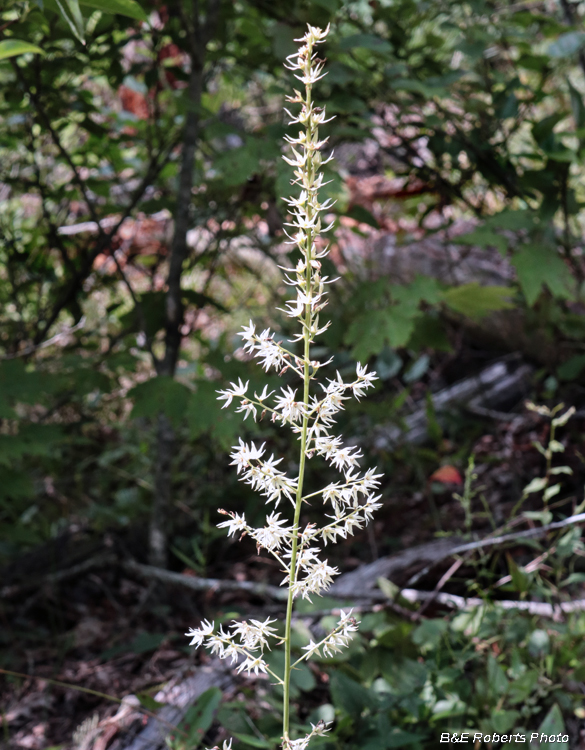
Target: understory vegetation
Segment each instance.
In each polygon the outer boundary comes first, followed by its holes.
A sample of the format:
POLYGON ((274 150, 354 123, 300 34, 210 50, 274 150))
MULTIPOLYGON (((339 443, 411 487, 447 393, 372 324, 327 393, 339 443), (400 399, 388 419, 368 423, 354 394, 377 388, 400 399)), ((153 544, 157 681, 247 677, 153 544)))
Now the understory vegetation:
MULTIPOLYGON (((281 308, 292 298, 282 268, 296 267, 301 255, 285 243, 291 190, 284 138, 297 135, 282 112, 291 81, 283 65, 308 25, 331 29, 323 48, 328 74, 314 89, 330 116, 321 201, 329 200, 330 254, 321 260, 323 277, 336 278, 319 324, 329 324, 312 352, 327 378, 355 378, 357 360, 379 375, 374 389, 339 412, 339 430, 381 476, 381 505, 371 526, 325 551, 342 574, 327 596, 299 603, 291 624, 294 653, 323 638, 350 608, 361 625, 348 650, 301 664, 291 674, 291 737, 301 737, 320 721, 332 722, 330 734, 310 740, 315 749, 431 748, 482 732, 481 747, 506 747, 555 748, 585 748, 584 462, 585 284, 585 3, 425 0, 253 2, 213 0, 5 0, 0 12, 0 747, 121 750, 198 674, 215 675, 174 717, 159 723, 173 750, 213 747, 234 736, 234 749, 277 748, 282 739, 281 694, 265 675, 221 673, 213 660, 186 647, 184 631, 206 620, 284 619, 282 571, 246 536, 239 545, 217 528, 219 508, 244 514, 254 528, 264 523, 264 504, 228 467, 237 440, 266 444, 290 474, 298 474, 298 451, 259 410, 257 423, 222 408, 216 393, 249 381, 249 393, 295 386, 293 369, 266 375, 252 361, 236 333, 252 319, 258 333, 270 327, 278 344, 297 334, 281 308)), ((317 454, 303 476, 307 495, 336 480, 335 471, 317 454)), ((322 507, 303 505, 301 524, 320 523, 322 507)), ((281 650, 266 657, 275 675, 286 672, 281 650)))

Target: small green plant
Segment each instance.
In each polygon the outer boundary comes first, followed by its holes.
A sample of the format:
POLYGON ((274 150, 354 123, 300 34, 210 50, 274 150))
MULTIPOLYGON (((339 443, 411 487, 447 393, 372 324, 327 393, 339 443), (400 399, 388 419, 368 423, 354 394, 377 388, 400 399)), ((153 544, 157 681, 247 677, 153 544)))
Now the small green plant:
POLYGON ((554 477, 564 474, 572 474, 572 469, 565 465, 552 467, 554 453, 564 453, 564 445, 556 439, 556 432, 557 428, 564 426, 575 412, 575 408, 571 407, 561 415, 558 414, 564 409, 564 404, 559 404, 551 409, 545 406, 537 405, 527 401, 527 408, 550 420, 550 430, 548 444, 546 448, 537 440, 532 444, 546 460, 546 470, 544 476, 533 479, 524 489, 523 498, 533 493, 543 491, 543 500, 546 512, 550 500, 560 492, 561 484, 554 481, 554 477))
MULTIPOLYGON (((319 202, 319 190, 325 182, 321 167, 329 161, 321 156, 327 139, 319 140, 319 127, 327 121, 324 109, 313 104, 312 86, 323 77, 323 62, 317 58, 316 46, 325 40, 328 30, 309 27, 298 52, 288 58, 288 66, 305 86, 304 95, 297 90, 287 101, 301 105, 301 112, 290 121, 303 126, 297 138, 286 137, 292 148, 292 158, 283 157, 295 170, 293 184, 302 188, 299 196, 288 199, 292 214, 290 244, 296 246, 301 256, 294 269, 286 269, 286 282, 296 289, 296 298, 286 304, 285 314, 299 322, 300 332, 290 341, 291 349, 276 341, 268 328, 258 334, 253 323, 243 329, 244 350, 260 360, 266 372, 273 367, 282 374, 291 369, 302 381, 301 397, 291 387, 281 388, 281 394, 273 398, 266 385, 260 394, 248 395, 249 382, 232 383, 230 388, 219 392, 226 408, 235 398, 240 402, 237 411, 255 418, 269 413, 273 422, 289 426, 299 441, 298 474, 293 478, 277 467, 283 460, 265 456, 265 445, 245 444, 241 439, 230 455, 240 477, 277 508, 281 502, 292 505, 292 520, 275 511, 268 514, 264 528, 251 528, 243 514, 221 510, 230 519, 218 525, 228 529, 228 535, 247 534, 281 564, 288 592, 284 636, 279 638, 272 619, 236 621, 227 629, 206 621, 188 632, 192 646, 204 645, 214 654, 238 664, 237 672, 268 673, 283 691, 282 749, 305 750, 312 737, 326 733, 326 723, 320 719, 304 737, 290 738, 292 673, 312 656, 332 656, 347 646, 358 624, 351 611, 342 611, 336 625, 317 644, 311 640, 294 664, 290 651, 294 600, 299 597, 307 599, 326 590, 339 571, 322 558, 318 547, 348 536, 368 523, 380 504, 374 494, 380 476, 370 469, 362 473, 357 466, 362 453, 329 432, 350 394, 359 399, 377 377, 358 364, 355 381, 346 384, 338 373, 315 393, 318 371, 327 363, 311 359, 311 344, 329 325, 320 325, 319 316, 326 303, 326 285, 332 282, 322 274, 322 261, 329 249, 319 236, 331 227, 322 227, 320 215, 331 207, 330 201, 319 202), (333 482, 316 492, 304 494, 303 486, 307 461, 317 454, 343 473, 343 481, 333 482), (301 529, 302 505, 320 497, 330 510, 321 528, 312 523, 301 529), (282 678, 270 666, 263 653, 276 641, 283 643, 284 655, 282 678), (293 350, 300 343, 302 354, 293 350)), ((224 750, 232 746, 225 740, 224 750)))
POLYGON ((463 494, 454 493, 453 497, 460 502, 465 514, 465 526, 466 534, 470 537, 473 520, 472 501, 479 491, 473 487, 473 482, 479 477, 475 472, 475 459, 472 454, 468 460, 468 465, 465 472, 465 477, 463 489, 463 494))

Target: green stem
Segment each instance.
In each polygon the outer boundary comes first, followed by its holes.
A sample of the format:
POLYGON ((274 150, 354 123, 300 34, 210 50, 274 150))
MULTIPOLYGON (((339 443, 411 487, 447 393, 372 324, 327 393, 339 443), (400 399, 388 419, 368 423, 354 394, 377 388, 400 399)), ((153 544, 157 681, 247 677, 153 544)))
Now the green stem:
MULTIPOLYGON (((283 702, 283 742, 286 743, 289 738, 290 714, 290 681, 292 669, 291 660, 291 633, 293 609, 293 589, 297 576, 298 537, 300 516, 303 498, 303 487, 306 459, 306 447, 309 416, 308 415, 310 376, 310 354, 311 306, 310 301, 312 268, 311 263, 311 251, 314 237, 311 231, 307 231, 306 238, 306 293, 309 298, 309 303, 305 307, 305 323, 303 328, 304 348, 303 378, 304 382, 303 402, 305 406, 302 425, 298 482, 295 505, 289 579, 289 585, 284 638, 285 658, 283 702)), ((314 181, 314 170, 312 152, 308 153, 306 167, 309 174, 309 185, 314 181)), ((306 103, 307 111, 311 110, 311 85, 306 86, 306 103)), ((311 139, 312 131, 310 123, 308 123, 306 132, 307 140, 311 139)), ((312 196, 307 190, 308 207, 312 196)), ((309 48, 309 60, 311 54, 309 48)), ((307 214, 309 219, 309 208, 307 214)))

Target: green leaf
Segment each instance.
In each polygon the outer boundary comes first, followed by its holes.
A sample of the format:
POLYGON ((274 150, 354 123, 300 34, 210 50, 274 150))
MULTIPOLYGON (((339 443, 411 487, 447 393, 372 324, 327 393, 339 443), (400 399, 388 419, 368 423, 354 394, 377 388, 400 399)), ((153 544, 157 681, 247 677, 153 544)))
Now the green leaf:
POLYGON ((288 55, 295 54, 296 48, 296 44, 294 41, 295 34, 293 30, 289 25, 282 23, 276 23, 269 32, 272 37, 272 49, 274 54, 279 60, 284 61, 288 55))
POLYGON ((392 51, 392 45, 386 40, 372 34, 362 33, 346 36, 342 39, 339 45, 341 50, 351 50, 357 48, 361 48, 380 53, 385 54, 392 51))
POLYGON ((214 158, 213 167, 221 172, 221 179, 224 186, 233 187, 244 183, 260 170, 260 161, 275 157, 278 152, 274 151, 269 144, 257 138, 247 137, 244 145, 221 152, 214 158))
POLYGON ((202 308, 208 305, 210 305, 221 311, 226 313, 228 312, 227 308, 217 301, 206 294, 192 290, 181 290, 181 296, 183 301, 193 305, 198 308, 202 308))
POLYGON ((0 41, 0 60, 5 59, 27 53, 44 54, 43 50, 37 46, 28 42, 12 38, 0 41))
POLYGON ((337 671, 332 674, 330 685, 331 694, 335 705, 351 716, 359 716, 365 708, 372 707, 376 704, 376 697, 368 690, 357 682, 346 675, 343 672, 337 671))
POLYGON ((217 400, 217 383, 206 381, 199 381, 196 386, 197 390, 190 395, 186 412, 186 416, 191 436, 196 438, 209 433, 223 446, 227 448, 231 446, 235 440, 238 433, 241 429, 241 417, 229 409, 221 410, 221 405, 217 400))
POLYGON ((509 730, 513 729, 521 715, 517 710, 497 710, 492 713, 489 722, 490 730, 502 734, 509 732, 509 730))
MULTIPOLYGON (((416 352, 429 348, 437 351, 452 352, 452 347, 446 332, 444 324, 441 318, 433 311, 419 315, 415 319, 415 323, 414 330, 408 342, 408 347, 416 352)), ((375 370, 379 371, 377 365, 375 370)))
POLYGON ((548 479, 544 477, 537 477, 532 480, 524 489, 523 494, 526 495, 543 490, 548 484, 548 479))
POLYGON ((430 363, 430 358, 427 354, 423 354, 409 366, 403 376, 404 382, 408 384, 413 383, 421 379, 428 370, 430 363))
POLYGON ((434 649, 439 645, 448 629, 449 624, 446 620, 440 619, 430 619, 425 621, 414 630, 412 634, 412 639, 415 644, 419 646, 423 654, 434 649))
POLYGON ((365 361, 373 354, 379 354, 387 342, 393 349, 404 345, 408 340, 414 328, 414 323, 412 315, 401 315, 394 305, 383 310, 369 310, 355 318, 350 325, 345 338, 346 343, 353 344, 352 355, 357 361, 365 361))
POLYGON ((493 286, 482 286, 475 282, 451 288, 444 293, 444 300, 447 306, 455 311, 474 319, 482 318, 492 312, 503 309, 509 309, 514 307, 513 303, 508 300, 512 294, 512 290, 507 287, 493 286))
MULTIPOLYGON (((152 339, 157 332, 166 326, 166 292, 162 291, 154 292, 145 292, 138 297, 138 304, 131 310, 120 316, 120 324, 134 331, 145 329, 145 333, 152 339)), ((193 305, 199 309, 209 304, 223 312, 227 312, 226 308, 207 295, 193 290, 181 290, 181 300, 184 305, 193 305)))
POLYGON ((410 626, 404 627, 405 623, 400 627, 390 628, 387 633, 382 633, 378 639, 379 645, 387 645, 392 651, 385 649, 380 653, 379 666, 382 675, 395 692, 405 695, 416 693, 421 690, 429 676, 429 670, 425 664, 410 658, 405 658, 400 655, 411 649, 410 626))
MULTIPOLYGON (((427 735, 401 730, 402 729, 393 728, 391 732, 383 737, 383 742, 385 743, 385 747, 391 750, 395 748, 402 748, 414 745, 418 748, 421 747, 421 741, 425 739, 427 735)), ((378 748, 382 746, 379 743, 378 748)))
POLYGON ((400 588, 390 580, 380 576, 377 580, 377 584, 382 593, 390 600, 392 601, 398 596, 400 592, 400 588))
POLYGON ((218 419, 223 418, 223 414, 220 413, 221 405, 217 400, 217 384, 207 381, 198 381, 196 387, 196 391, 190 395, 189 402, 187 409, 187 416, 192 437, 196 438, 210 430, 218 419))
POLYGON ((581 529, 573 527, 573 528, 566 532, 557 542, 557 554, 562 558, 574 555, 576 551, 582 549, 583 545, 581 538, 581 529))
POLYGON ((140 632, 130 643, 122 644, 109 648, 100 655, 100 659, 108 659, 123 653, 131 653, 140 654, 155 651, 168 636, 165 634, 156 633, 140 632))
POLYGON ((468 709, 467 705, 456 695, 451 695, 444 699, 437 701, 433 708, 433 719, 437 720, 442 718, 446 718, 452 716, 458 716, 464 714, 468 709))
POLYGON ((509 700, 511 704, 523 703, 534 690, 538 682, 539 674, 537 670, 529 670, 511 681, 509 691, 509 700))
POLYGON ((106 13, 123 15, 138 20, 148 22, 148 16, 141 6, 134 0, 79 0, 81 5, 97 9, 106 13))
POLYGON ((549 474, 554 475, 564 474, 571 475, 573 474, 573 470, 570 467, 566 466, 557 466, 559 467, 554 467, 550 469, 549 474))
POLYGON ((379 228, 379 223, 370 211, 360 205, 356 205, 351 208, 351 210, 345 213, 344 216, 348 217, 377 229, 379 228))
POLYGON ((443 298, 443 292, 436 279, 419 274, 413 281, 406 285, 394 285, 390 286, 393 299, 409 307, 413 313, 418 310, 420 303, 423 301, 430 305, 438 304, 443 298))
POLYGON ((179 727, 188 733, 188 746, 194 750, 198 747, 214 721, 215 715, 222 698, 222 691, 217 687, 212 687, 201 694, 197 701, 193 706, 189 708, 179 727))
POLYGON ((531 656, 538 657, 548 654, 550 650, 550 637, 546 630, 537 629, 533 631, 528 640, 528 650, 531 656))
POLYGON ((63 438, 63 430, 57 425, 21 424, 17 435, 0 435, 0 463, 10 467, 14 461, 26 456, 48 456, 56 450, 57 445, 63 438))
POLYGON ((495 247, 503 256, 507 252, 508 244, 508 240, 502 235, 485 226, 482 226, 464 235, 459 236, 454 240, 458 244, 463 244, 482 247, 482 248, 491 247, 495 247))
MULTIPOLYGON (((562 713, 556 702, 551 708, 539 727, 538 732, 540 734, 552 735, 565 734, 565 727, 562 713)), ((568 742, 553 742, 540 743, 539 750, 568 750, 568 742)))
POLYGON ((579 378, 585 368, 585 354, 579 354, 572 357, 557 368, 557 375, 560 380, 571 381, 579 378))
POLYGON ((497 696, 498 699, 505 695, 509 686, 509 682, 502 667, 497 661, 493 655, 488 656, 487 673, 488 684, 492 695, 497 696))
POLYGON ((546 503, 553 497, 555 496, 560 492, 561 484, 551 485, 551 486, 547 487, 543 494, 543 501, 546 503))
POLYGON ((585 583, 585 573, 574 572, 569 575, 566 579, 561 582, 560 586, 565 587, 571 585, 585 583))
POLYGON ((139 700, 141 705, 148 710, 152 712, 156 712, 166 704, 157 702, 154 698, 147 693, 143 692, 137 692, 136 696, 139 700))
POLYGON ((503 211, 490 217, 484 222, 484 226, 492 229, 509 230, 517 231, 519 229, 530 229, 534 226, 536 218, 535 212, 528 209, 521 209, 517 210, 505 209, 503 211))
POLYGON ((385 346, 378 357, 375 364, 375 369, 379 377, 383 380, 387 380, 393 378, 402 368, 403 362, 400 356, 393 350, 389 346, 385 346))
POLYGON ((16 500, 23 498, 31 498, 34 494, 34 486, 31 477, 23 471, 19 471, 13 468, 4 468, 0 467, 0 501, 5 499, 16 500))
POLYGON ((440 96, 446 93, 444 90, 434 88, 431 86, 426 84, 421 81, 413 79, 396 79, 393 83, 393 88, 399 90, 412 91, 418 93, 424 97, 430 99, 435 96, 440 96))
POLYGON ((251 747, 264 748, 268 750, 272 750, 275 746, 274 740, 258 738, 257 736, 238 732, 232 732, 233 736, 240 740, 251 747))
POLYGON ((515 590, 521 593, 527 591, 529 587, 530 579, 526 572, 517 566, 517 565, 509 553, 506 554, 509 572, 515 590))
POLYGON ((179 424, 185 415, 191 391, 187 387, 168 376, 158 376, 139 384, 130 390, 128 396, 134 400, 132 418, 144 417, 153 419, 160 414, 165 414, 174 425, 179 424))
POLYGON ((549 524, 552 520, 552 512, 548 511, 525 511, 522 515, 526 518, 530 520, 534 520, 538 521, 544 525, 549 524))
POLYGON ((302 663, 293 669, 291 676, 291 683, 295 685, 300 691, 309 692, 313 690, 316 686, 316 682, 315 677, 306 663, 302 663))
POLYGON ((529 306, 533 306, 540 294, 543 286, 547 286, 551 293, 555 296, 563 298, 571 298, 573 281, 569 270, 555 249, 540 243, 530 243, 525 245, 512 257, 512 263, 516 268, 519 284, 529 306))
POLYGON ((82 44, 85 44, 85 32, 83 18, 79 6, 78 0, 55 0, 56 3, 64 19, 71 29, 73 33, 82 44))
POLYGON ((133 640, 130 644, 129 647, 132 652, 136 654, 141 654, 156 650, 164 640, 168 637, 166 634, 156 633, 140 632, 133 640))
POLYGON ((585 125, 585 105, 583 101, 583 97, 579 91, 575 88, 569 80, 567 80, 568 87, 570 92, 571 106, 575 123, 577 128, 583 128, 585 125))
POLYGON ((338 8, 338 0, 313 0, 313 4, 323 8, 328 11, 332 14, 336 12, 338 8))

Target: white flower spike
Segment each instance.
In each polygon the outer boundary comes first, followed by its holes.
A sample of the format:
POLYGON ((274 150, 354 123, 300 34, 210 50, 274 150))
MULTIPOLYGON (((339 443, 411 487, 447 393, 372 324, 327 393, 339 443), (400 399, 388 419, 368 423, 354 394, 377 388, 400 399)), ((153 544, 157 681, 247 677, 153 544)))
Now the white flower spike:
MULTIPOLYGON (((229 456, 239 478, 277 507, 284 498, 292 504, 292 514, 271 509, 259 529, 249 525, 243 513, 220 510, 228 519, 218 524, 232 537, 247 535, 282 566, 287 594, 287 611, 283 638, 273 626, 274 619, 235 621, 226 629, 206 620, 186 634, 194 646, 205 646, 210 652, 237 665, 237 672, 259 677, 266 673, 284 689, 282 750, 305 750, 313 736, 322 735, 328 730, 322 721, 303 737, 292 739, 289 734, 290 673, 296 664, 315 655, 331 657, 347 646, 359 626, 351 612, 341 611, 337 626, 319 642, 310 641, 294 664, 291 659, 291 624, 295 598, 319 595, 326 591, 339 571, 322 558, 322 548, 340 538, 345 539, 370 521, 374 512, 381 507, 380 496, 373 494, 379 489, 381 476, 371 469, 362 472, 359 466, 362 454, 358 448, 344 443, 341 437, 330 433, 337 415, 349 398, 361 399, 378 378, 363 365, 357 363, 355 379, 347 384, 339 374, 314 388, 320 369, 330 363, 311 360, 311 346, 329 324, 320 322, 319 315, 327 303, 327 287, 333 280, 321 275, 321 259, 328 255, 329 246, 319 237, 333 226, 327 214, 334 203, 319 198, 319 190, 327 184, 322 168, 333 156, 325 152, 329 139, 319 137, 319 127, 328 121, 324 110, 313 103, 312 88, 325 74, 323 61, 317 58, 316 47, 326 40, 329 31, 309 26, 296 53, 287 58, 287 66, 304 85, 304 92, 295 91, 288 101, 301 107, 297 116, 287 111, 291 121, 302 126, 296 137, 286 136, 291 152, 282 158, 294 169, 292 184, 300 187, 298 196, 289 198, 290 214, 288 239, 301 253, 295 268, 283 268, 285 284, 294 287, 293 297, 285 302, 284 314, 299 324, 288 344, 301 343, 302 354, 293 352, 268 328, 259 332, 251 321, 240 333, 244 352, 257 360, 266 372, 274 368, 282 376, 285 372, 300 377, 300 385, 285 385, 277 395, 266 386, 260 393, 248 394, 249 382, 230 383, 230 387, 217 393, 225 409, 235 399, 244 418, 269 412, 274 423, 289 427, 299 442, 299 460, 295 475, 291 477, 279 458, 265 456, 266 446, 240 441, 229 456), (304 494, 305 463, 316 455, 341 472, 341 478, 309 494, 304 494), (322 499, 327 511, 321 529, 313 523, 301 528, 301 508, 312 499, 322 499), (284 643, 285 658, 284 679, 272 672, 263 654, 276 642, 284 643)), ((231 750, 231 741, 223 743, 223 750, 231 750)))

